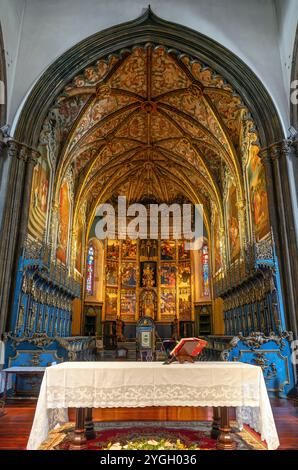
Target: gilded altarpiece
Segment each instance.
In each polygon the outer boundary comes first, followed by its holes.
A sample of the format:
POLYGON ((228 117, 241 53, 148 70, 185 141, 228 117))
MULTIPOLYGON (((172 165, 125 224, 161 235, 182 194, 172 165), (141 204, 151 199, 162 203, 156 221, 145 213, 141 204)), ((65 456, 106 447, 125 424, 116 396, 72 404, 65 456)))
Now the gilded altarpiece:
POLYGON ((105 245, 105 273, 104 286, 105 290, 104 319, 110 321, 119 318, 126 322, 134 322, 142 316, 147 316, 156 321, 173 321, 177 316, 180 320, 191 321, 193 317, 193 275, 190 251, 186 250, 183 241, 165 240, 106 240, 105 245))

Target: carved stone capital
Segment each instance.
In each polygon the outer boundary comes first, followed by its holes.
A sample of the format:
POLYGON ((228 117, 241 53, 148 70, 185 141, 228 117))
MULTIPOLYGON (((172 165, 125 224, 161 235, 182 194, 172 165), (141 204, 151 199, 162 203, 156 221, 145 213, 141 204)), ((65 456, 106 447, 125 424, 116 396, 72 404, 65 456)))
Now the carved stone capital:
POLYGON ((0 154, 5 146, 6 146, 9 139, 9 126, 7 125, 0 128, 0 154))
POLYGON ((13 139, 9 139, 7 142, 8 152, 11 158, 16 158, 24 161, 25 162, 29 161, 34 163, 34 165, 36 164, 40 155, 38 151, 27 146, 13 139))
POLYGON ((290 140, 285 139, 281 141, 273 144, 272 144, 266 148, 262 149, 259 153, 260 158, 261 158, 264 163, 268 163, 269 161, 273 161, 273 162, 282 158, 284 158, 294 151, 296 154, 297 146, 297 142, 290 140))
POLYGON ((1 131, 0 132, 0 154, 5 147, 7 143, 6 139, 3 135, 1 131))
POLYGON ((12 158, 17 158, 19 154, 20 148, 19 143, 13 140, 9 140, 7 143, 8 151, 9 156, 12 158))
POLYGON ((17 158, 22 159, 25 163, 28 159, 29 155, 29 149, 27 147, 20 145, 19 146, 19 152, 17 156, 17 158))
POLYGON ((30 149, 28 158, 28 162, 33 164, 35 166, 37 164, 40 157, 40 153, 36 150, 32 149, 30 149))

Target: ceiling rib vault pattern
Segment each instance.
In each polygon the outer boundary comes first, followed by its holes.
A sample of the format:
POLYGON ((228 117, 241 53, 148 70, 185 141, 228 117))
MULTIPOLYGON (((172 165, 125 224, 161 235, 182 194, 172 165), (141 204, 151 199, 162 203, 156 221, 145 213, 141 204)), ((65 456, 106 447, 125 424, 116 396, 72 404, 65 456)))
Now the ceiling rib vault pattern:
POLYGON ((180 53, 162 46, 148 44, 123 51, 104 60, 99 60, 94 67, 89 67, 66 88, 60 100, 81 99, 81 105, 62 147, 56 175, 56 199, 62 181, 70 167, 75 179, 75 210, 87 203, 88 213, 91 217, 98 204, 121 194, 127 196, 129 203, 144 200, 154 200, 160 202, 189 201, 203 204, 209 219, 212 203, 222 215, 224 177, 228 173, 234 181, 238 192, 238 197, 242 198, 243 185, 240 152, 243 121, 250 119, 248 111, 241 99, 224 79, 207 66, 180 53))

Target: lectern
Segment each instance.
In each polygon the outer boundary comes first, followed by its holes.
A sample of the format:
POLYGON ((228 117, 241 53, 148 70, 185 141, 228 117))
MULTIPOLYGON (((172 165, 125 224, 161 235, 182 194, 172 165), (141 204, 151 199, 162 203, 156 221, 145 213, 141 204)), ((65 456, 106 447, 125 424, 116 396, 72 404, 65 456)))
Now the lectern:
POLYGON ((207 341, 197 338, 182 338, 179 342, 170 353, 170 358, 164 364, 168 364, 172 363, 175 359, 179 361, 179 363, 190 362, 194 362, 194 357, 198 356, 206 345, 207 345, 207 341))

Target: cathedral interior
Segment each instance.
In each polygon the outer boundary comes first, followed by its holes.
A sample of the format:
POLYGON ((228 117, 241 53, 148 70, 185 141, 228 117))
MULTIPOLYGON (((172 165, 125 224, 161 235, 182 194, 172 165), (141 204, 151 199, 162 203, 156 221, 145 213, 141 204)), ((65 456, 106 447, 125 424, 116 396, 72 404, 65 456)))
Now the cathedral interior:
MULTIPOLYGON (((238 361, 261 366, 269 396, 284 399, 296 395, 296 370, 292 360, 293 342, 297 337, 298 272, 295 198, 289 188, 297 174, 297 140, 286 136, 270 93, 246 64, 216 42, 185 27, 161 19, 149 8, 138 19, 93 35, 69 49, 45 70, 26 97, 12 136, 4 125, 1 129, 1 170, 7 181, 2 187, 0 266, 1 339, 5 349, 3 367, 44 367, 64 361, 116 361, 123 357, 127 361, 163 361, 166 357, 165 342, 190 337, 203 338, 208 344, 199 357, 201 361, 238 361), (101 219, 97 209, 108 203, 117 211, 118 200, 124 196, 128 206, 141 203, 148 211, 151 204, 173 207, 187 204, 203 206, 203 231, 200 248, 188 251, 185 236, 175 237, 172 229, 165 239, 158 230, 156 239, 120 237, 119 226, 112 238, 98 239, 96 228, 101 219)), ((19 378, 17 394, 30 396, 41 383, 19 378)), ((292 112, 293 127, 297 118, 297 109, 292 112)))

